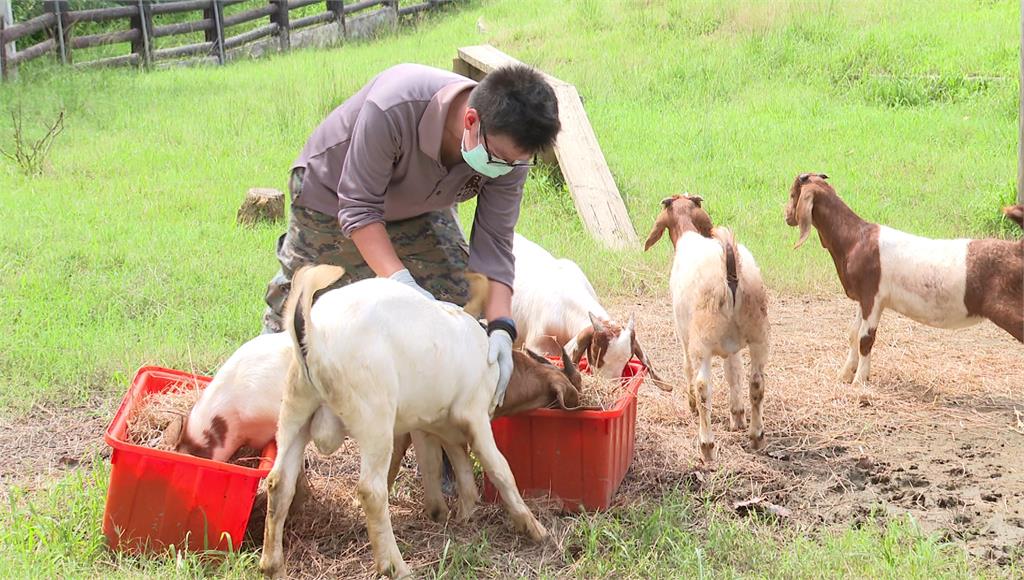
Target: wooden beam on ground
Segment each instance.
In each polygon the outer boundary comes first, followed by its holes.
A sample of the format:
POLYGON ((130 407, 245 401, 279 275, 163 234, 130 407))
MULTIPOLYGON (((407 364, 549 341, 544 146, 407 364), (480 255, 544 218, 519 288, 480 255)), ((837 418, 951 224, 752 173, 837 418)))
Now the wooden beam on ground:
MULTIPOLYGON (((562 128, 554 147, 554 153, 582 221, 590 233, 610 247, 621 248, 636 244, 638 239, 621 197, 588 119, 579 94, 573 85, 541 72, 556 94, 562 128)), ((461 47, 453 63, 453 71, 477 80, 498 67, 521 62, 489 45, 461 47)))

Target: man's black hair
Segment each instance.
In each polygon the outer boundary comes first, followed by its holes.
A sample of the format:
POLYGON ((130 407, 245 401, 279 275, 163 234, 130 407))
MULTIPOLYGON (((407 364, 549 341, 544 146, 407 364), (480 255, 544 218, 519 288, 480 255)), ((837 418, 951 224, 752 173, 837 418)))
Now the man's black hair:
POLYGON ((469 98, 469 106, 477 110, 486 134, 507 136, 521 149, 533 152, 552 146, 560 129, 557 100, 553 90, 540 73, 528 66, 519 64, 500 67, 488 74, 472 91, 469 98))

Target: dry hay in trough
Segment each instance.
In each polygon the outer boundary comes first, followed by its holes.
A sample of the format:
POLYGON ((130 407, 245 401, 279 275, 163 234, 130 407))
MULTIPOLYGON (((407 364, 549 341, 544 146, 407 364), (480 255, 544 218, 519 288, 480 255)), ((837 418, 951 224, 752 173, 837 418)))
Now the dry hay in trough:
MULTIPOLYGON (((170 386, 167 390, 147 396, 142 402, 134 407, 127 417, 126 440, 132 444, 167 451, 174 451, 182 422, 189 414, 202 392, 197 386, 189 382, 179 382, 170 386), (171 425, 177 425, 172 430, 171 425)), ((258 466, 260 459, 260 451, 249 447, 242 447, 229 459, 228 463, 253 468, 258 466)))

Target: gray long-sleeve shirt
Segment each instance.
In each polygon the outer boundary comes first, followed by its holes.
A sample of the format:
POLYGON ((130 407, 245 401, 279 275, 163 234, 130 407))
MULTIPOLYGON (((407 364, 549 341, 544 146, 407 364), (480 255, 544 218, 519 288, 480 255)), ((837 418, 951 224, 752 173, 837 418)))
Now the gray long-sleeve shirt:
POLYGON ((402 64, 385 70, 328 115, 310 137, 292 167, 306 167, 301 193, 294 204, 337 217, 343 234, 349 237, 353 231, 370 224, 404 219, 446 208, 478 195, 470 243, 469 268, 512 288, 514 276, 512 241, 528 168, 518 168, 496 180, 476 173, 464 161, 448 170, 439 160, 445 122, 451 102, 459 94, 477 83, 458 74, 422 65, 402 64))

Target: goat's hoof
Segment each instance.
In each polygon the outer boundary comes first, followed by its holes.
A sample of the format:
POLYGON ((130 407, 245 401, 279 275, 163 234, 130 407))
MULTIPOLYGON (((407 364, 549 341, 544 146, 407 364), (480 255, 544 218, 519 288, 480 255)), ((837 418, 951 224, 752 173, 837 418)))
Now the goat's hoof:
POLYGON ((460 505, 457 509, 456 519, 458 523, 466 523, 470 521, 475 511, 475 505, 465 506, 460 504, 460 505))
POLYGON ((766 446, 766 440, 764 436, 764 431, 756 435, 750 434, 750 446, 751 450, 756 452, 763 450, 766 446))
POLYGON ((549 535, 546 529, 534 516, 530 515, 524 523, 524 533, 533 541, 539 543, 543 542, 547 539, 549 535))
POLYGON ((855 367, 853 368, 843 367, 837 375, 837 379, 839 382, 847 384, 853 381, 856 369, 855 367))
POLYGON ((741 431, 746 428, 745 411, 740 411, 736 412, 732 412, 731 421, 731 431, 741 431))
POLYGON ((401 557, 392 559, 383 559, 376 562, 377 571, 379 575, 385 576, 397 579, 413 577, 410 569, 401 557))
POLYGON ((259 568, 264 577, 272 579, 286 578, 286 573, 284 565, 283 558, 277 558, 271 559, 264 556, 260 561, 259 568))
POLYGON ((700 449, 703 459, 705 463, 710 463, 715 461, 717 453, 716 452, 716 447, 714 442, 707 442, 705 443, 700 443, 700 449))

